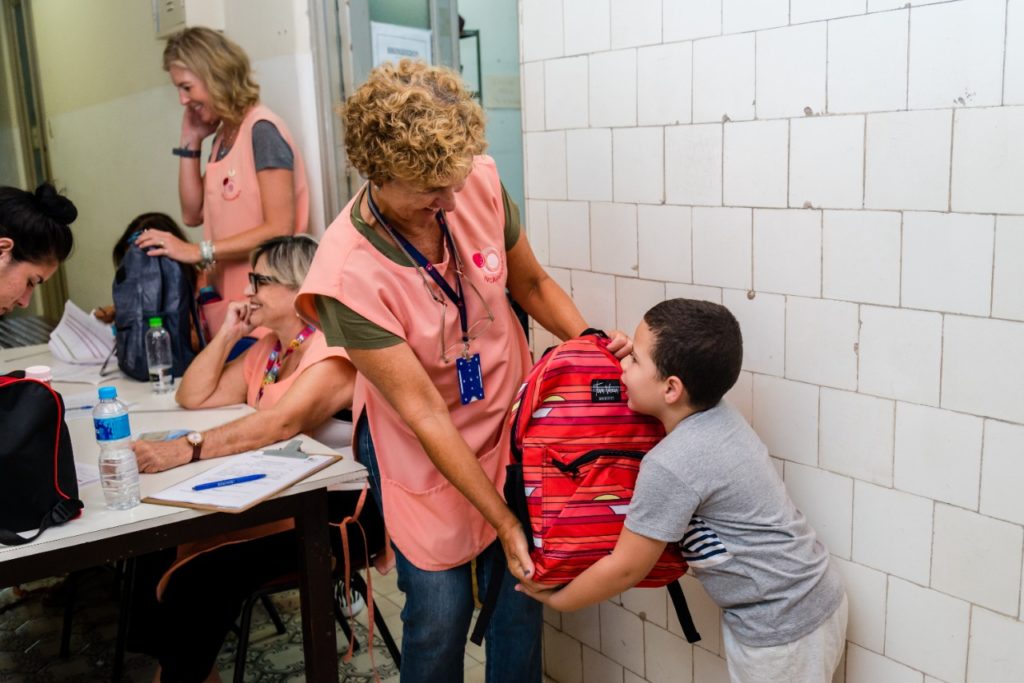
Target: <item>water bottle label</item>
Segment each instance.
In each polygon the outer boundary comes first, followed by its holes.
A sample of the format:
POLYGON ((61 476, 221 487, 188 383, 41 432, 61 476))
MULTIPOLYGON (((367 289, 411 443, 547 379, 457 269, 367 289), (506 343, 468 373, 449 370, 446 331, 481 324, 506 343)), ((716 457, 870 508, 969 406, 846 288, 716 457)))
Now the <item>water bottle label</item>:
POLYGON ((126 414, 115 417, 99 419, 94 419, 94 424, 97 441, 114 441, 130 437, 129 416, 126 414))

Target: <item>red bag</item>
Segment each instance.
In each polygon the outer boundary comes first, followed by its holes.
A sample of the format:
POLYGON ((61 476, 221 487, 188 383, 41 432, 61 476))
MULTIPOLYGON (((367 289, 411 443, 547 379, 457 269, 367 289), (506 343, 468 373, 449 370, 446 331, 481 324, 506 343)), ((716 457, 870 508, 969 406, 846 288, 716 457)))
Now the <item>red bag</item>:
MULTIPOLYGON (((665 436, 659 420, 630 410, 619 360, 607 350, 609 339, 599 331, 587 330, 581 336, 549 349, 530 371, 514 402, 511 413, 512 462, 508 465, 504 492, 507 504, 519 518, 531 547, 534 574, 530 578, 539 583, 563 586, 613 550, 620 535, 643 456, 665 436)), ((690 643, 700 640, 677 580, 688 570, 677 544, 671 542, 639 587, 667 586, 686 638, 690 643)), ((490 590, 471 640, 478 644, 496 597, 490 590)))

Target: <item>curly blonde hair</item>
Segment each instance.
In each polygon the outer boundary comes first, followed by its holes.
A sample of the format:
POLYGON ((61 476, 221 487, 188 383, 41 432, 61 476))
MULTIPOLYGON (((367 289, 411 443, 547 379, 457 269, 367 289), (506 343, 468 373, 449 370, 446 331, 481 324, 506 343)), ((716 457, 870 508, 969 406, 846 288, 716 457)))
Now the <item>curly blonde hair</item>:
POLYGON ((394 179, 412 182, 423 187, 441 187, 466 176, 471 169, 473 157, 486 149, 484 112, 465 88, 460 77, 450 69, 404 58, 397 64, 385 63, 372 70, 367 81, 339 108, 345 131, 344 138, 350 163, 365 177, 377 184, 394 179))
POLYGON ((202 80, 212 99, 212 108, 219 118, 231 125, 240 124, 246 112, 259 101, 259 85, 253 80, 248 56, 242 48, 219 32, 203 27, 191 27, 173 34, 167 41, 163 55, 163 69, 168 72, 172 66, 182 67, 191 71, 202 80))

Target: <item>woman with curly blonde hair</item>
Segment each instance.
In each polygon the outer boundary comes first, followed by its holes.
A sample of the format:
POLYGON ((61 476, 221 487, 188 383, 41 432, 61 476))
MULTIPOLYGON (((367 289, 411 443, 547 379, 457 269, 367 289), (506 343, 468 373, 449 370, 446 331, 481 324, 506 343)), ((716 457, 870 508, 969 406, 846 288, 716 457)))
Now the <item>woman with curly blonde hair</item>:
POLYGON ((152 256, 165 255, 182 263, 197 264, 205 269, 206 283, 214 289, 202 296, 204 313, 212 336, 221 328, 230 301, 243 299, 247 280, 249 252, 266 239, 306 232, 309 212, 307 184, 302 157, 286 124, 259 101, 259 86, 253 81, 249 59, 243 49, 220 33, 207 28, 193 26, 169 37, 163 55, 163 66, 178 91, 180 104, 184 107, 179 146, 171 150, 179 159, 179 194, 184 224, 204 227, 204 239, 197 245, 159 229, 146 230, 136 242, 152 256), (202 142, 213 134, 212 151, 204 172, 201 167, 202 142))
MULTIPOLYGON (((331 345, 344 346, 357 370, 355 401, 357 455, 367 467, 396 552, 399 587, 404 593, 401 681, 462 681, 465 646, 473 609, 472 578, 474 563, 482 595, 507 566, 514 578, 505 577, 486 636, 488 682, 539 683, 541 610, 513 588, 517 580, 527 582, 532 570, 524 531, 499 494, 510 454, 506 414, 531 363, 526 339, 505 291, 540 324, 564 340, 576 336, 588 326, 571 300, 538 263, 519 223, 519 211, 502 186, 494 161, 485 155, 484 115, 453 71, 405 60, 376 68, 342 108, 346 146, 351 163, 369 180, 327 230, 296 303, 300 315, 321 327, 331 345)), ((626 353, 629 341, 619 334, 612 348, 626 353)))

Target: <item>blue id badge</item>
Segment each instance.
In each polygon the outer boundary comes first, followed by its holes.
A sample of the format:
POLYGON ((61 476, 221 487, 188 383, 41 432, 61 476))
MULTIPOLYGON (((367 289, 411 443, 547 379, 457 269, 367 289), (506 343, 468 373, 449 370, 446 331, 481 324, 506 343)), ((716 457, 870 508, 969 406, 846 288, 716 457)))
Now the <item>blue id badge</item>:
POLYGON ((482 376, 480 354, 474 354, 468 358, 456 357, 456 365, 458 377, 461 403, 465 405, 484 398, 484 392, 482 376))

